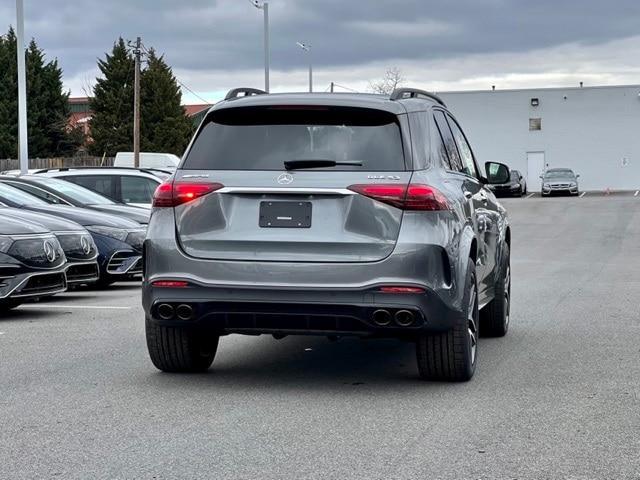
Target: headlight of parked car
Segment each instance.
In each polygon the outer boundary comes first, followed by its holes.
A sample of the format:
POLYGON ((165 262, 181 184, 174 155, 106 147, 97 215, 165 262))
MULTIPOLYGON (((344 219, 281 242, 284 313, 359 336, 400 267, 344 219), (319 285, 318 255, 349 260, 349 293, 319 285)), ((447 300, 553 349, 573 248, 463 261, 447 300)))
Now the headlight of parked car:
POLYGON ((88 226, 86 227, 90 232, 102 235, 119 240, 124 242, 126 240, 129 233, 126 229, 123 229, 97 225, 92 226, 88 226))
POLYGON ((13 243, 13 239, 11 237, 5 236, 0 236, 0 253, 6 253, 10 248, 13 243))

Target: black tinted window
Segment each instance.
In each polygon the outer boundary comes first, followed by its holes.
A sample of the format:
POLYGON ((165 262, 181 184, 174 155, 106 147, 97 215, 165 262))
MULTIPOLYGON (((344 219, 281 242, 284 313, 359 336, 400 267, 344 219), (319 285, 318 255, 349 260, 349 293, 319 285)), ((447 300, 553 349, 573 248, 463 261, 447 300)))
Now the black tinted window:
POLYGON ((451 116, 447 116, 451 131, 454 137, 460 159, 462 163, 462 171, 471 176, 478 177, 474 158, 470 147, 462 131, 459 126, 451 116))
POLYGON ((67 176, 63 179, 82 186, 112 199, 115 196, 114 177, 107 175, 88 175, 86 176, 67 176))
POLYGON ((436 123, 438 129, 445 146, 449 160, 451 170, 460 172, 463 171, 463 166, 460 158, 458 152, 455 141, 445 117, 444 113, 440 111, 433 112, 436 123))
POLYGON ((144 177, 122 176, 121 179, 121 191, 122 201, 125 203, 151 203, 152 197, 158 183, 144 177))
POLYGON ((351 170, 390 171, 405 170, 403 147, 400 128, 395 115, 374 109, 334 107, 273 107, 225 109, 212 113, 198 135, 184 162, 183 169, 243 170, 283 170, 285 160, 327 160, 360 162, 362 166, 338 166, 328 168, 332 170, 351 170))

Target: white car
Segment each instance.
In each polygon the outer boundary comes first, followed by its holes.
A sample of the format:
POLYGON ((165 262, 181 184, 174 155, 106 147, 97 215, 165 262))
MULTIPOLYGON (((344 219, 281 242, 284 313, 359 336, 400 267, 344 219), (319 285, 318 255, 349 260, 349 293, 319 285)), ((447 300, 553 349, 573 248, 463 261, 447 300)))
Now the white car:
POLYGON ((148 171, 129 168, 103 167, 88 168, 64 168, 39 170, 34 174, 63 179, 99 193, 116 202, 141 207, 150 208, 153 194, 156 188, 169 173, 161 171, 162 175, 157 175, 148 171))
MULTIPOLYGON (((146 168, 167 169, 172 171, 176 169, 180 161, 179 157, 173 154, 165 153, 140 152, 139 167, 142 168, 146 168)), ((134 167, 134 156, 133 152, 118 152, 116 155, 113 166, 116 167, 134 167)))

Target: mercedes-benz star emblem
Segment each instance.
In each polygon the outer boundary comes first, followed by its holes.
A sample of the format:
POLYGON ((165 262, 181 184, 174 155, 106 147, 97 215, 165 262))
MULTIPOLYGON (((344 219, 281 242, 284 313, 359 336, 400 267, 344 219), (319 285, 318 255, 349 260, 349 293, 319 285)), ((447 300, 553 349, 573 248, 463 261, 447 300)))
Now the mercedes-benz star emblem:
POLYGON ((49 262, 53 262, 56 258, 56 252, 54 247, 50 241, 46 240, 45 240, 43 244, 44 252, 46 257, 49 262))
POLYGON ((287 173, 283 173, 277 177, 277 183, 285 185, 291 184, 293 181, 293 176, 287 173))
POLYGON ((91 252, 91 245, 87 237, 83 236, 80 241, 82 250, 86 256, 87 255, 91 252))

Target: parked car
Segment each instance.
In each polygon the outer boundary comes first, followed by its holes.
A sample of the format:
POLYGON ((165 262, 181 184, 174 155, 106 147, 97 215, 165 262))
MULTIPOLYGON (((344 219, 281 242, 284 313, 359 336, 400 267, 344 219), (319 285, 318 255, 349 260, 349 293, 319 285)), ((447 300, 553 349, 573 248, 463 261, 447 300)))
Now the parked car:
POLYGON ((358 94, 260 94, 239 98, 237 94, 256 90, 233 90, 207 114, 176 173, 156 190, 145 250, 143 293, 148 351, 155 366, 163 371, 182 372, 208 369, 214 358, 220 336, 231 334, 271 334, 278 339, 290 334, 402 338, 415 342, 419 375, 424 379, 459 381, 470 380, 477 366, 478 335, 505 336, 509 325, 510 293, 510 229, 506 212, 486 185, 508 182, 508 166, 489 162, 484 166, 491 179, 481 170, 459 125, 439 97, 415 89, 397 89, 390 97, 358 94))
POLYGON ((153 194, 157 186, 170 174, 161 175, 153 174, 148 171, 124 168, 110 168, 68 168, 41 170, 36 174, 50 177, 63 179, 96 192, 117 202, 139 207, 150 208, 153 194))
POLYGON ((542 181, 541 192, 542 196, 548 196, 554 194, 565 194, 576 195, 580 194, 578 182, 579 175, 576 175, 570 168, 554 168, 546 170, 540 177, 542 181))
POLYGON ((10 208, 0 203, 0 216, 21 220, 41 225, 55 235, 63 250, 67 259, 66 273, 67 285, 74 285, 95 283, 99 278, 99 267, 97 261, 98 253, 97 248, 89 232, 79 224, 62 218, 47 214, 27 211, 23 209, 10 208))
POLYGON ((5 183, 28 193, 52 204, 68 205, 85 208, 124 217, 135 221, 143 225, 148 224, 151 209, 117 203, 102 195, 74 183, 60 179, 36 175, 31 176, 9 177, 0 177, 0 182, 5 183))
POLYGON ((17 307, 26 300, 47 297, 65 291, 67 287, 65 274, 66 266, 66 259, 62 248, 55 235, 41 225, 7 216, 0 216, 0 311, 5 311, 17 307))
POLYGON ((496 196, 518 196, 520 197, 527 194, 527 190, 526 181, 522 175, 518 170, 510 170, 510 176, 509 181, 503 184, 495 185, 487 185, 493 191, 496 196))
POLYGON ((11 207, 33 212, 46 213, 78 223, 89 231, 98 249, 98 262, 100 269, 100 276, 98 283, 104 287, 118 280, 140 275, 142 271, 142 261, 141 254, 146 229, 139 224, 128 219, 92 210, 64 205, 49 204, 36 197, 0 181, 0 202, 11 207))
MULTIPOLYGON (((145 168, 166 169, 175 170, 180 162, 180 158, 174 154, 164 153, 140 152, 139 161, 139 168, 145 168)), ((134 167, 134 152, 117 152, 114 161, 114 167, 134 167)))

